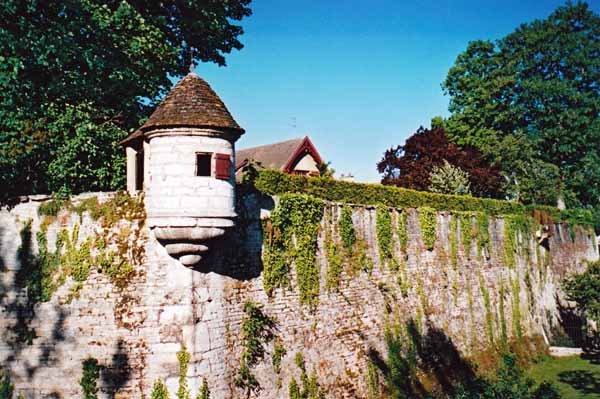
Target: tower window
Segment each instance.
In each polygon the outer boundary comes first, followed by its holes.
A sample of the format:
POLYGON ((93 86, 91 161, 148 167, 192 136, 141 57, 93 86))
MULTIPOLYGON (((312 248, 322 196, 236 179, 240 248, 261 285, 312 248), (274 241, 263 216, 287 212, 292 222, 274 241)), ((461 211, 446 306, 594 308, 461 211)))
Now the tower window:
POLYGON ((208 153, 196 153, 196 176, 211 177, 211 168, 212 154, 208 153))

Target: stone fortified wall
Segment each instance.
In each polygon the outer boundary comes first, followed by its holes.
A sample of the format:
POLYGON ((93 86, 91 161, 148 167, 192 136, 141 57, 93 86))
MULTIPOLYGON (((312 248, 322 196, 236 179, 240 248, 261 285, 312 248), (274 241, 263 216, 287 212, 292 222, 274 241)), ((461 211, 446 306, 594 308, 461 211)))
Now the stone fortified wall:
MULTIPOLYGON (((450 235, 451 214, 438 212, 434 250, 427 250, 423 242, 417 210, 407 210, 408 247, 402 254, 397 230, 393 236, 394 253, 406 260, 398 271, 380 264, 377 241, 375 207, 352 206, 352 220, 373 269, 352 271, 344 260, 338 290, 327 290, 328 267, 327 242, 339 245, 339 234, 334 228, 341 214, 341 206, 328 203, 318 238, 317 264, 320 268, 319 301, 313 309, 299 303, 296 271, 291 269, 291 288, 276 288, 269 298, 263 287, 261 217, 267 217, 275 204, 272 198, 246 197, 237 230, 221 243, 199 270, 190 270, 171 258, 140 222, 124 221, 103 229, 88 211, 62 210, 54 219, 37 216, 41 202, 33 198, 0 212, 0 332, 0 365, 9 372, 16 387, 27 398, 81 398, 82 361, 91 356, 102 366, 99 381, 101 398, 148 398, 155 379, 163 378, 173 396, 179 383, 177 353, 184 343, 192 356, 186 378, 193 395, 206 377, 213 398, 244 398, 247 394, 235 386, 243 347, 241 327, 245 316, 243 305, 248 299, 262 305, 264 313, 276 320, 276 339, 267 345, 265 358, 250 369, 262 389, 252 397, 286 398, 291 377, 300 380, 300 371, 294 361, 295 353, 302 352, 308 371, 315 370, 319 384, 331 398, 365 398, 367 354, 385 354, 384 330, 387 321, 413 319, 423 328, 439 327, 466 356, 498 339, 502 317, 509 336, 514 334, 515 319, 526 335, 548 336, 558 315, 556 297, 561 279, 568 273, 581 270, 586 260, 599 259, 590 231, 579 227, 570 230, 564 225, 551 225, 547 250, 533 239, 525 240, 513 268, 504 265, 504 219, 489 218, 490 252, 481 254, 474 246, 464 249, 461 236, 450 235), (72 257, 63 261, 73 265, 90 262, 83 275, 75 265, 69 275, 52 283, 51 295, 31 304, 20 282, 23 262, 52 252, 59 237, 65 251, 74 251, 72 257), (123 278, 110 267, 113 257, 102 255, 106 244, 137 260, 130 263, 134 271, 123 278), (279 374, 275 371, 271 359, 275 341, 285 349, 279 374), (31 219, 31 255, 23 230, 31 219), (47 249, 38 247, 40 230, 46 232, 47 249), (110 233, 114 240, 101 245, 97 238, 110 233), (66 247, 63 242, 68 235, 76 237, 66 247), (456 242, 456 264, 450 259, 456 242), (402 288, 397 276, 403 275, 402 288)), ((75 203, 91 196, 87 195, 76 197, 75 203)), ((110 195, 98 194, 102 202, 110 195)))

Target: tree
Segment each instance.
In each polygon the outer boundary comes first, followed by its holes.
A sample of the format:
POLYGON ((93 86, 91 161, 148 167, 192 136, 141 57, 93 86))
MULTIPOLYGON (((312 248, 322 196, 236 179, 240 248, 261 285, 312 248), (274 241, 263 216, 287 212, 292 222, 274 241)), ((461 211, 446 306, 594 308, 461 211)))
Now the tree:
POLYGON ((589 264, 585 272, 571 276, 564 281, 563 286, 567 295, 567 299, 577 302, 580 309, 591 319, 600 325, 600 260, 589 264))
POLYGON ((504 178, 504 190, 508 198, 527 204, 556 205, 562 186, 559 169, 556 165, 544 161, 538 158, 534 146, 522 135, 512 135, 504 137, 497 145, 495 160, 500 167, 504 178))
POLYGON ((482 153, 474 147, 468 145, 461 147, 449 141, 443 128, 426 129, 421 127, 411 136, 406 141, 405 145, 393 147, 386 151, 382 159, 377 165, 378 171, 383 174, 382 183, 395 185, 418 190, 428 190, 431 182, 430 176, 436 166, 441 166, 445 160, 450 164, 468 173, 471 191, 476 196, 497 198, 502 197, 502 179, 499 168, 489 164, 482 153))
MULTIPOLYGON (((497 146, 507 137, 514 136, 526 139, 531 149, 524 158, 519 158, 521 170, 532 170, 531 176, 515 175, 517 179, 536 179, 536 175, 554 174, 549 165, 554 165, 560 172, 561 190, 568 205, 598 206, 600 199, 600 17, 590 10, 586 3, 578 2, 557 8, 548 18, 521 25, 514 32, 495 42, 478 40, 470 43, 464 53, 459 55, 442 86, 450 98, 451 115, 445 123, 450 139, 460 145, 471 145, 480 149, 495 162, 502 156, 506 146, 497 146)), ((547 190, 556 190, 554 177, 547 176, 547 190)))
POLYGON ((192 0, 151 2, 135 0, 68 0, 62 1, 6 0, 0 8, 0 178, 3 197, 62 189, 74 192, 103 189, 113 190, 122 187, 124 169, 123 162, 114 160, 123 156, 123 151, 116 144, 140 124, 172 84, 169 78, 185 75, 192 60, 210 62, 225 65, 224 55, 243 46, 238 39, 244 30, 233 23, 251 14, 248 0, 234 0, 225 2, 192 0), (71 165, 70 170, 58 173, 64 165, 71 165))
POLYGON ((445 160, 443 166, 434 166, 432 171, 430 174, 430 183, 429 190, 436 193, 460 195, 470 195, 471 193, 470 189, 469 174, 461 169, 452 165, 445 160))
POLYGON ((600 359, 600 260, 589 264, 587 268, 583 273, 573 275, 564 280, 563 286, 568 300, 575 301, 578 307, 584 315, 595 323, 595 328, 590 330, 583 348, 587 355, 600 359))

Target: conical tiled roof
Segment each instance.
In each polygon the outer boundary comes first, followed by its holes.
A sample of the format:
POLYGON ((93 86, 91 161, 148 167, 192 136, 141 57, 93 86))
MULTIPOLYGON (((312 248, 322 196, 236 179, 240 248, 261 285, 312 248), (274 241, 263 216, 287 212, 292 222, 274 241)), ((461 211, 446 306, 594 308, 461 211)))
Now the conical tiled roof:
POLYGON ((183 127, 218 128, 228 130, 238 134, 245 133, 233 118, 224 104, 208 83, 194 73, 190 73, 178 82, 158 106, 148 120, 135 132, 125 139, 122 144, 142 136, 144 132, 158 128, 183 127))

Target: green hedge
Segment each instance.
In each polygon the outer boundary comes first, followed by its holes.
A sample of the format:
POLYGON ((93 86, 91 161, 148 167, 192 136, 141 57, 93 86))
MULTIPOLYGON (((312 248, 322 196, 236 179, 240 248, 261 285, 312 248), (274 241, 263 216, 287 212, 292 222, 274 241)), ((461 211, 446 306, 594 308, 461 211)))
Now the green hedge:
POLYGON ((284 193, 303 193, 327 200, 336 202, 373 205, 380 204, 392 207, 409 208, 429 207, 437 210, 460 211, 479 211, 494 215, 522 213, 526 210, 522 204, 514 202, 465 196, 448 195, 425 192, 378 184, 372 184, 345 182, 328 178, 297 176, 285 174, 274 170, 264 170, 259 173, 254 183, 258 190, 269 195, 280 195, 284 193))
POLYGON ((298 176, 286 174, 276 170, 261 170, 254 181, 255 188, 267 195, 280 195, 286 193, 305 193, 323 199, 336 202, 367 205, 381 204, 392 207, 409 208, 429 207, 441 211, 470 211, 483 212, 490 215, 496 215, 532 213, 536 210, 544 213, 551 217, 553 221, 558 222, 564 221, 573 224, 582 224, 595 226, 600 231, 600 223, 591 211, 586 209, 570 209, 561 211, 551 206, 525 206, 517 202, 465 196, 439 194, 377 184, 357 183, 336 180, 329 178, 298 176))

